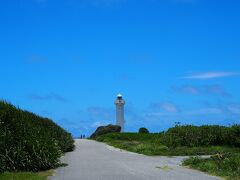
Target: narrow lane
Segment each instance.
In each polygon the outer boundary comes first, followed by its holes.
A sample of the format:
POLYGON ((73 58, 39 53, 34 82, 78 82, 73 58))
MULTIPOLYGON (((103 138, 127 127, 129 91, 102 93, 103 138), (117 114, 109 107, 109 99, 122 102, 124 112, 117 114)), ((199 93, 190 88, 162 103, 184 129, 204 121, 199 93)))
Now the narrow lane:
POLYGON ((193 170, 180 166, 181 162, 185 157, 151 157, 128 152, 119 150, 111 147, 102 143, 97 142, 89 140, 76 140, 76 148, 75 152, 67 153, 62 159, 63 162, 68 164, 68 166, 59 168, 56 170, 54 176, 50 177, 51 180, 218 180, 221 178, 214 177, 195 170, 193 170))

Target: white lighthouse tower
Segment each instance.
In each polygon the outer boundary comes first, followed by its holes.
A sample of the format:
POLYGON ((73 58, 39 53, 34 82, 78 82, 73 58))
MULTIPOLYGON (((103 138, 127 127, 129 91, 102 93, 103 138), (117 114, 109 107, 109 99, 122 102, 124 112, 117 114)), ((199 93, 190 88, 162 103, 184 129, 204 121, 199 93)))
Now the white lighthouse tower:
POLYGON ((124 115, 124 110, 125 100, 123 99, 121 94, 118 94, 117 97, 116 101, 115 99, 116 111, 116 125, 122 126, 121 127, 121 132, 124 132, 124 122, 125 124, 124 115))

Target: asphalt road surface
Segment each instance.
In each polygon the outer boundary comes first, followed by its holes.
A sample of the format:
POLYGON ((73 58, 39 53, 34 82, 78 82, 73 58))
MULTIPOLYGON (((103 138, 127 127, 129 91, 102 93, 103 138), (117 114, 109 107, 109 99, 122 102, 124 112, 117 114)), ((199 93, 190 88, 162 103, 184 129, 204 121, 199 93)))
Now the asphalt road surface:
POLYGON ((68 166, 56 169, 54 175, 48 179, 53 180, 219 180, 220 178, 208 175, 198 171, 189 169, 181 166, 181 162, 185 157, 151 157, 128 152, 117 149, 109 146, 105 144, 89 140, 76 140, 76 150, 73 152, 67 153, 62 159, 63 162, 68 164, 68 166))

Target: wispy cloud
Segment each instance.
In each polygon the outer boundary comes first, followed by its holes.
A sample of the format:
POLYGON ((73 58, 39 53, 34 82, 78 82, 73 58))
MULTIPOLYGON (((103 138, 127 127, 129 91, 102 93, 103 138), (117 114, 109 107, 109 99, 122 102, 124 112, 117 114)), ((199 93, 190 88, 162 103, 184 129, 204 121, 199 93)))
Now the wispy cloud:
POLYGON ((203 108, 199 109, 186 111, 183 113, 186 115, 204 115, 217 114, 221 114, 222 112, 223 111, 219 108, 203 108))
POLYGON ((45 95, 40 95, 34 94, 27 96, 31 99, 36 100, 46 101, 53 100, 65 103, 69 101, 68 99, 62 96, 52 93, 51 94, 45 95))
POLYGON ((227 92, 226 91, 222 86, 218 85, 209 85, 211 86, 206 86, 205 88, 205 92, 209 94, 214 94, 219 95, 223 97, 231 97, 231 94, 227 92))
POLYGON ((224 113, 224 110, 220 108, 216 107, 204 107, 206 108, 202 108, 190 110, 176 111, 175 113, 163 112, 151 112, 146 114, 146 116, 151 118, 152 117, 157 117, 162 118, 162 117, 166 118, 170 118, 174 117, 179 120, 178 118, 180 117, 182 118, 198 116, 203 116, 203 115, 207 116, 212 115, 220 115, 224 113))
POLYGON ((190 74, 183 77, 181 78, 186 79, 195 79, 202 80, 213 79, 218 78, 229 77, 236 76, 240 75, 240 73, 236 72, 227 72, 221 71, 223 72, 210 72, 196 73, 190 74))
POLYGON ((214 85, 200 86, 187 85, 179 86, 175 86, 171 88, 174 92, 187 94, 194 95, 218 95, 224 97, 232 97, 232 95, 225 90, 225 88, 220 85, 216 84, 212 84, 214 85))
POLYGON ((190 94, 200 94, 201 92, 201 90, 197 87, 189 85, 183 85, 185 86, 175 87, 177 86, 173 87, 172 86, 172 90, 176 92, 190 94))
POLYGON ((240 114, 240 104, 231 104, 233 105, 229 105, 227 108, 231 113, 236 114, 240 114))
POLYGON ((94 118, 102 119, 106 120, 110 120, 114 117, 113 112, 114 114, 114 110, 103 107, 98 107, 92 106, 94 107, 88 107, 87 111, 90 115, 91 116, 94 118))
POLYGON ((151 109, 155 110, 159 110, 170 113, 176 113, 180 111, 178 107, 174 104, 169 102, 165 102, 161 103, 152 103, 150 106, 151 109))

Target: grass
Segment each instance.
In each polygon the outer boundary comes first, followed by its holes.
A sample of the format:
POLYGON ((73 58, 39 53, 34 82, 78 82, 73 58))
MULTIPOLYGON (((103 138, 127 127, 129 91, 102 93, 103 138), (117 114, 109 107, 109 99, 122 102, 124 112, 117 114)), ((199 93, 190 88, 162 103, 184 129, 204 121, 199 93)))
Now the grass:
POLYGON ((169 147, 163 144, 161 140, 160 134, 149 134, 127 133, 112 133, 110 134, 106 134, 98 137, 96 141, 104 142, 114 147, 141 154, 153 156, 159 155, 168 156, 180 156, 203 155, 212 155, 218 153, 235 153, 240 152, 240 148, 235 148, 224 146, 218 146, 196 147, 169 147))
POLYGON ((47 170, 49 171, 37 172, 38 173, 30 172, 6 172, 2 174, 0 174, 0 179, 3 180, 46 180, 49 175, 50 177, 53 173, 53 170, 47 170))
POLYGON ((157 167, 155 168, 161 169, 165 171, 169 171, 174 169, 169 166, 166 165, 161 167, 157 167))
POLYGON ((188 159, 183 162, 183 165, 188 166, 195 169, 214 175, 220 176, 226 178, 230 180, 240 180, 240 154, 238 153, 232 153, 234 154, 222 155, 218 154, 209 158, 205 159, 198 157, 192 157, 188 159))

